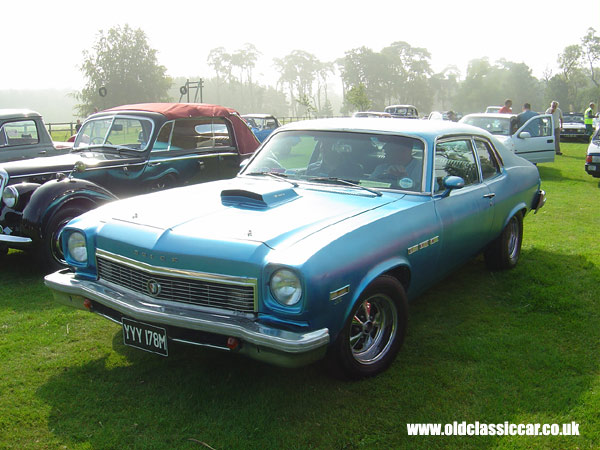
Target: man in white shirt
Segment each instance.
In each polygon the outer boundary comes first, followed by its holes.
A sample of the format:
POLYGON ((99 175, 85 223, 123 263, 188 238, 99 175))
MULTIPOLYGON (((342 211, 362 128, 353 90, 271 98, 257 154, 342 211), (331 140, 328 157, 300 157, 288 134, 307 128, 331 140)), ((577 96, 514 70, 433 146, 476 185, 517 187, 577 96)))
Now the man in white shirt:
POLYGON ((558 109, 559 103, 558 101, 552 101, 550 107, 546 110, 546 114, 552 114, 554 123, 555 150, 557 155, 561 155, 563 154, 560 149, 560 132, 563 125, 563 116, 562 112, 559 107, 558 109))

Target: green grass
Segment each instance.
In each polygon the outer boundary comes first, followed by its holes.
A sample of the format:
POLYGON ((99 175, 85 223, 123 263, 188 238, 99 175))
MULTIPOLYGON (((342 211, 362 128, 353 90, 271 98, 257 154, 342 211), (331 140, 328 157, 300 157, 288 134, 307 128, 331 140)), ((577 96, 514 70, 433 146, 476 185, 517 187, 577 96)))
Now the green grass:
POLYGON ((600 189, 597 181, 583 171, 585 144, 562 144, 565 155, 539 167, 549 202, 537 215, 528 215, 524 223, 525 235, 521 261, 512 272, 487 272, 481 258, 476 258, 412 303, 407 341, 390 370, 373 379, 356 382, 341 382, 332 378, 318 365, 289 371, 239 357, 180 345, 171 347, 171 356, 167 359, 124 347, 119 326, 99 317, 56 305, 41 280, 43 274, 30 265, 26 253, 11 252, 0 265, 0 448, 29 449, 202 449, 202 442, 216 449, 275 449, 508 448, 592 449, 600 447, 600 309, 597 301, 600 283, 600 189), (495 423, 579 423, 581 437, 407 437, 406 424, 416 422, 451 423, 455 421, 495 423))

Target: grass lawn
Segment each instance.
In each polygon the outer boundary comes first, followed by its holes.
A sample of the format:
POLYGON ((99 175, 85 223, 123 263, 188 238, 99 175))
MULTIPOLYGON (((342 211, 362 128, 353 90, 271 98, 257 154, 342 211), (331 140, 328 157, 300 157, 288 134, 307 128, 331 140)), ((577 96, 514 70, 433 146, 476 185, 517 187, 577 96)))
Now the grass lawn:
POLYGON ((600 310, 598 301, 600 281, 600 188, 597 180, 584 173, 585 144, 563 144, 564 155, 554 163, 538 166, 549 201, 538 214, 525 217, 523 250, 518 267, 508 272, 489 272, 479 256, 412 303, 408 335, 403 348, 391 369, 374 379, 344 383, 330 377, 319 364, 295 370, 281 369, 243 358, 188 346, 171 345, 169 359, 124 347, 119 326, 97 316, 56 305, 42 282, 43 273, 31 265, 25 252, 11 252, 0 264, 0 448, 29 449, 205 449, 257 449, 528 448, 592 449, 600 446, 600 310), (407 436, 406 423, 454 423, 578 423, 581 436, 473 436, 441 437, 407 436))

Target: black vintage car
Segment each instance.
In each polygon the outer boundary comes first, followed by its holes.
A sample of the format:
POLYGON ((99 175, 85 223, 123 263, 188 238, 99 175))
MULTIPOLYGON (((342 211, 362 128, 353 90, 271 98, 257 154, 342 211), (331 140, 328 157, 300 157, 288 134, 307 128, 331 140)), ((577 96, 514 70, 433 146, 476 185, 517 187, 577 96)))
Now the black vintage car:
POLYGON ((62 228, 73 218, 104 203, 115 199, 173 187, 232 177, 238 172, 241 160, 252 154, 260 144, 236 111, 216 105, 197 104, 157 103, 120 106, 90 116, 83 125, 75 140, 72 152, 65 155, 5 163, 0 166, 0 255, 6 254, 9 248, 34 250, 38 259, 46 268, 56 268, 64 264, 59 238, 62 228))

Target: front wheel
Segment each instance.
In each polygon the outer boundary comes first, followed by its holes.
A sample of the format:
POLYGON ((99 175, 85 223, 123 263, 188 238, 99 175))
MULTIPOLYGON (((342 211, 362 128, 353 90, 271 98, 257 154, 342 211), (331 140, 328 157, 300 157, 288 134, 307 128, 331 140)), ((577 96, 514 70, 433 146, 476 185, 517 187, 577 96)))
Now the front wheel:
POLYGON ((503 230, 500 236, 493 241, 484 252, 484 256, 486 264, 490 269, 501 270, 510 269, 516 266, 520 256, 523 234, 523 216, 521 212, 517 212, 510 220, 503 230))
POLYGON ((40 249, 40 261, 44 268, 50 270, 58 270, 67 266, 60 242, 60 236, 64 228, 69 221, 85 212, 83 209, 71 206, 63 208, 54 214, 48 223, 40 249))
POLYGON ((329 366, 335 373, 344 377, 356 379, 376 375, 389 367, 403 343, 406 331, 408 308, 407 298, 401 283, 391 276, 381 276, 372 282, 359 299, 345 325, 330 349, 327 358, 329 366))

